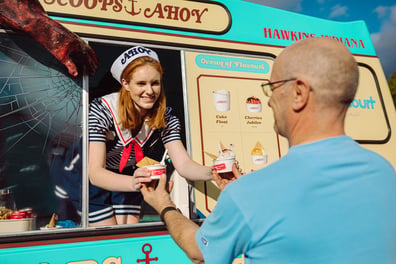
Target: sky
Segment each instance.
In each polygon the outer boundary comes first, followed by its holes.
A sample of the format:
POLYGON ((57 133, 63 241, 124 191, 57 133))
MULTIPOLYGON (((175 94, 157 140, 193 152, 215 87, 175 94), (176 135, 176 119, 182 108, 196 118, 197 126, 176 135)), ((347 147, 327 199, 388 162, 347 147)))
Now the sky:
POLYGON ((388 79, 391 73, 396 73, 396 0, 244 0, 246 1, 253 2, 306 15, 342 22, 360 20, 364 20, 370 33, 376 52, 379 57, 387 79, 388 79))

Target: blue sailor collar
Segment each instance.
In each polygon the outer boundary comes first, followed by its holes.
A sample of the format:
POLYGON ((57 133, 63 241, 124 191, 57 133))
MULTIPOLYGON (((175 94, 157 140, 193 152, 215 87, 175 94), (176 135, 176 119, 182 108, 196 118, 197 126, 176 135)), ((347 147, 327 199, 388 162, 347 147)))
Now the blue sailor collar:
POLYGON ((134 139, 141 147, 145 146, 144 145, 150 137, 154 130, 149 127, 146 122, 145 122, 135 138, 133 138, 132 134, 130 130, 126 129, 121 125, 118 113, 118 108, 119 92, 115 92, 101 97, 101 98, 106 106, 110 111, 113 117, 113 120, 116 132, 122 143, 125 146, 132 142, 134 139))

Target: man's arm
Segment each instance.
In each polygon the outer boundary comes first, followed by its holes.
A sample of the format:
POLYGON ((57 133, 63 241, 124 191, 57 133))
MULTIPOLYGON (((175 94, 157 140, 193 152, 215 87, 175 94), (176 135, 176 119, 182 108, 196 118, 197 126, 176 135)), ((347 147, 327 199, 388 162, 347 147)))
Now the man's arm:
POLYGON ((164 216, 164 220, 168 230, 174 240, 178 245, 194 263, 200 264, 205 263, 201 252, 197 244, 195 239, 195 235, 199 227, 197 224, 187 218, 178 211, 172 210, 174 211, 168 211, 164 216))
MULTIPOLYGON (((195 240, 195 235, 199 227, 198 225, 184 216, 177 210, 170 210, 163 213, 163 209, 170 207, 176 208, 175 204, 172 201, 168 191, 166 189, 166 176, 164 173, 160 178, 158 185, 156 189, 152 186, 147 187, 144 184, 141 190, 145 200, 148 203, 158 212, 163 219, 171 236, 177 244, 194 263, 204 263, 203 256, 195 240)), ((170 182, 170 188, 172 188, 172 184, 170 182)))

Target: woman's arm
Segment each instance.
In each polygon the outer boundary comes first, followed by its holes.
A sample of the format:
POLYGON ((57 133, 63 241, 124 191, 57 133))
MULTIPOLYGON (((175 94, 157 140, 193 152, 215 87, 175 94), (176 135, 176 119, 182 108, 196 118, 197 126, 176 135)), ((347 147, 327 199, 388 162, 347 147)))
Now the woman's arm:
POLYGON ((89 142, 89 163, 88 161, 89 166, 88 170, 89 178, 92 184, 101 188, 111 191, 129 192, 134 191, 138 191, 143 183, 149 182, 151 181, 149 173, 146 168, 138 168, 134 173, 133 177, 121 174, 115 173, 106 169, 106 146, 104 142, 89 142))
POLYGON ((195 181, 196 180, 212 180, 212 171, 211 167, 204 166, 199 164, 191 159, 181 141, 182 140, 175 140, 165 144, 165 148, 168 149, 168 154, 170 157, 175 168, 180 175, 189 180, 195 181))

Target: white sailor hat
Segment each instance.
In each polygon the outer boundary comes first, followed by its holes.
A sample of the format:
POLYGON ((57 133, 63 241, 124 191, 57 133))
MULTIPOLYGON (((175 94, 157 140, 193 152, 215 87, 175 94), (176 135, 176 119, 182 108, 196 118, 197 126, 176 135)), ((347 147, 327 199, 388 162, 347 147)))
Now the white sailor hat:
POLYGON ((131 62, 139 57, 148 56, 158 61, 159 63, 159 59, 157 53, 152 50, 151 49, 140 46, 136 46, 129 49, 123 52, 113 63, 110 70, 112 75, 117 81, 121 83, 121 76, 124 70, 128 65, 131 62))

